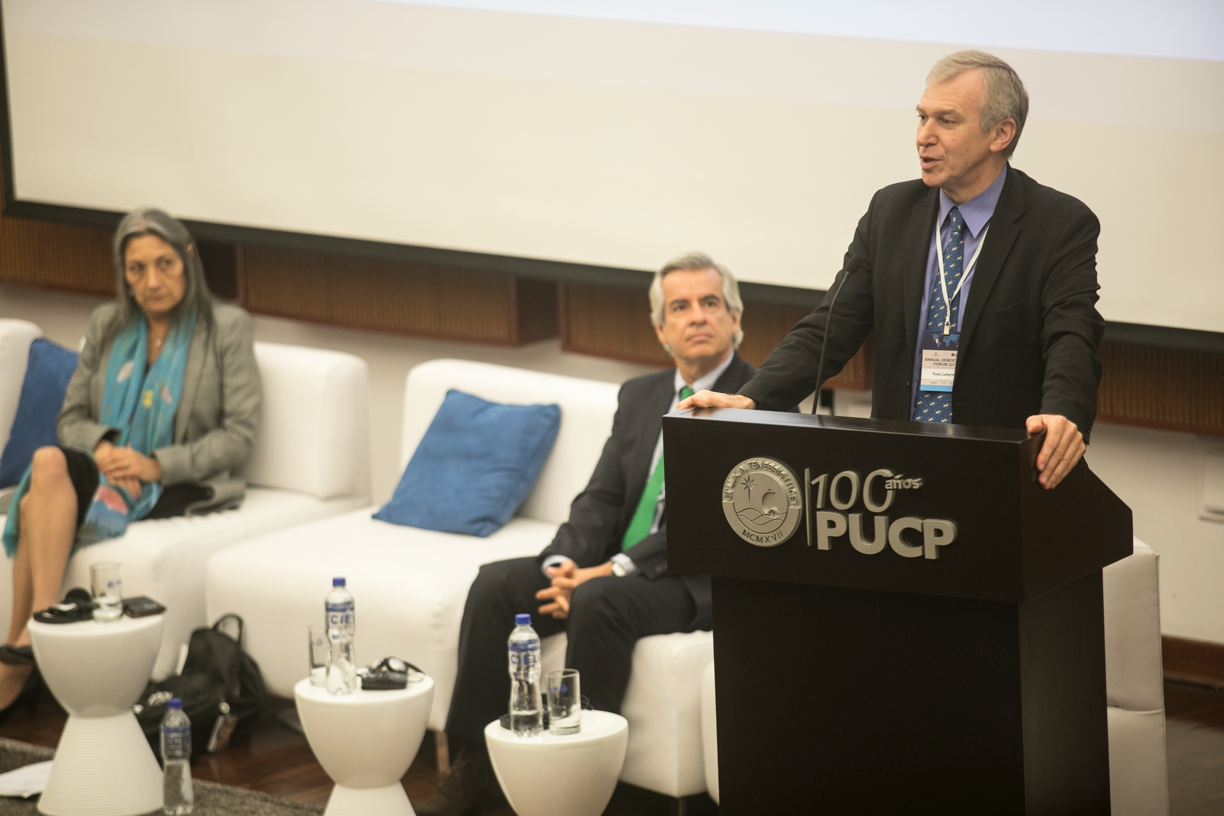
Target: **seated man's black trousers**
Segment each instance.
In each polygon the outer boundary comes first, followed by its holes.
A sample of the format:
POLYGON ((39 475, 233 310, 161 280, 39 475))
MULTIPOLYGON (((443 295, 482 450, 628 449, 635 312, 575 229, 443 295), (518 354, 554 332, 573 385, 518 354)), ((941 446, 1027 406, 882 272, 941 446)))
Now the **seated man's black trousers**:
POLYGON ((638 639, 650 635, 692 631, 709 627, 711 622, 695 620, 696 608, 691 594, 678 576, 666 574, 652 580, 638 575, 592 578, 574 591, 568 620, 556 620, 537 612, 542 603, 534 595, 551 584, 542 572, 537 557, 527 557, 483 565, 468 594, 460 630, 458 675, 446 726, 447 733, 483 746, 484 726, 508 711, 510 688, 506 645, 517 613, 531 613, 533 626, 542 639, 561 631, 567 631, 566 666, 580 671, 581 691, 595 709, 618 713, 629 679, 633 649, 638 639))

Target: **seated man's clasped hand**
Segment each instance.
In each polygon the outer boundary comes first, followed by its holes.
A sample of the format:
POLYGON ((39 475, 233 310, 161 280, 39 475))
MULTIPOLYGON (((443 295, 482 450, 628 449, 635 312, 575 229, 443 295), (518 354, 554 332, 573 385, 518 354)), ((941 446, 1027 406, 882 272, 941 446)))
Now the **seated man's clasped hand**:
POLYGON ((536 598, 544 603, 539 609, 540 614, 549 616, 558 620, 563 620, 568 617, 572 595, 576 588, 591 578, 613 576, 610 561, 594 567, 580 569, 571 559, 567 559, 556 566, 546 568, 545 572, 552 579, 549 587, 536 593, 536 598))

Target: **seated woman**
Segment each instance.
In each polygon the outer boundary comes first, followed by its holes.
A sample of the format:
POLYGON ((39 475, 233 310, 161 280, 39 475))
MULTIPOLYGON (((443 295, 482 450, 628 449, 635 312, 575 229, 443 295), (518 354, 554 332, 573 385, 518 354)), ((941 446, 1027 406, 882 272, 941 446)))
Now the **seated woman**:
POLYGON ((196 247, 184 224, 156 209, 140 209, 123 218, 112 242, 118 277, 118 300, 95 309, 77 368, 69 384, 56 427, 61 446, 37 449, 12 503, 3 536, 6 551, 13 560, 13 614, 6 645, 0 646, 0 711, 7 713, 22 699, 34 705, 40 687, 26 628, 33 612, 57 603, 69 556, 81 546, 122 535, 130 522, 237 506, 246 487, 238 473, 253 451, 259 424, 262 393, 249 314, 239 308, 212 301, 196 247))

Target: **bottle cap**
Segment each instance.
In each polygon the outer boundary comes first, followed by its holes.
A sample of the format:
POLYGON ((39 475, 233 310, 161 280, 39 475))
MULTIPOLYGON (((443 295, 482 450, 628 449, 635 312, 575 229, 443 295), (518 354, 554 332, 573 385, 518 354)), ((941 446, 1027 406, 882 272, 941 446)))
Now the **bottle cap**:
POLYGON ((167 704, 167 709, 182 710, 182 700, 179 698, 172 698, 167 704))
POLYGON ((529 626, 531 623, 531 618, 530 614, 525 614, 521 613, 516 615, 515 622, 517 626, 529 626))
POLYGON ((341 577, 334 577, 333 580, 333 587, 341 587, 346 586, 345 578, 341 577))

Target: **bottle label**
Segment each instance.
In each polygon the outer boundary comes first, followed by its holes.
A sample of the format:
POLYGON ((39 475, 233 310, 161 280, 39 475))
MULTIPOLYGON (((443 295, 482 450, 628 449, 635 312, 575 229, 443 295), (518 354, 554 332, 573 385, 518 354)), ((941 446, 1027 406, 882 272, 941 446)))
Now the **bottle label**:
POLYGON ((191 739, 189 727, 163 727, 161 731, 163 748, 163 751, 181 752, 189 754, 191 749, 191 739))
POLYGON ((539 656, 540 646, 538 642, 514 642, 509 649, 509 662, 512 667, 523 667, 528 668, 539 664, 539 656))
POLYGON ((342 628, 352 631, 354 624, 354 605, 352 601, 337 604, 325 603, 325 609, 328 629, 333 641, 337 639, 336 630, 342 628))

